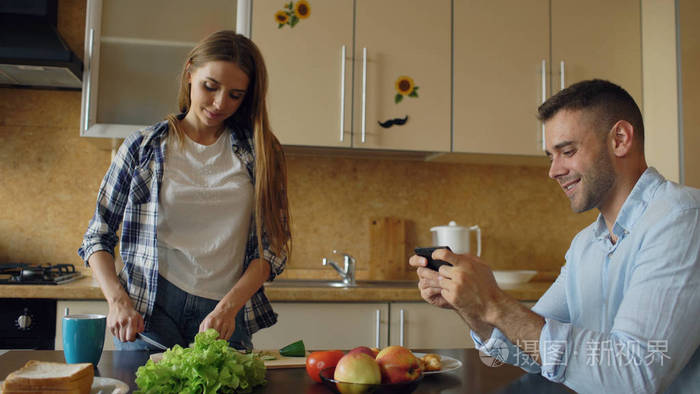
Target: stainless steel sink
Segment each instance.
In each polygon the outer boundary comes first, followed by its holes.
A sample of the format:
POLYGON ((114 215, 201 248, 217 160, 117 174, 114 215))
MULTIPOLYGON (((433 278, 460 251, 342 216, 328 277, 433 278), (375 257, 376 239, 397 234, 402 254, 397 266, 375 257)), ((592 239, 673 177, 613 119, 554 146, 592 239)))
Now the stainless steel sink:
POLYGON ((266 282, 265 287, 315 287, 348 288, 417 288, 417 280, 382 281, 370 280, 359 280, 353 285, 349 285, 341 281, 333 280, 292 279, 278 279, 271 282, 266 282))

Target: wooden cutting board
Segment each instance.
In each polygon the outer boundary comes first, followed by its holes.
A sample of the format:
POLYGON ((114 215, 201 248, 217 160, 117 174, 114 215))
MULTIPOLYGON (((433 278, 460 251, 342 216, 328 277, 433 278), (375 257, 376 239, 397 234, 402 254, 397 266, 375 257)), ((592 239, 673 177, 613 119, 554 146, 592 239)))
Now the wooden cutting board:
MULTIPOLYGON (((301 368, 305 367, 306 357, 291 357, 281 356, 278 350, 268 350, 264 351, 267 354, 272 354, 277 358, 274 360, 264 360, 265 368, 271 369, 294 368, 301 368)), ((155 353, 150 355, 150 359, 157 363, 159 361, 162 359, 164 353, 155 353)), ((254 352, 261 352, 258 350, 254 350, 254 352)), ((309 353, 307 351, 307 356, 309 353)))
MULTIPOLYGON (((306 357, 291 357, 281 356, 278 351, 265 351, 273 354, 278 358, 274 360, 265 360, 264 363, 267 369, 271 369, 294 368, 301 368, 305 367, 306 361, 306 357)), ((307 356, 309 353, 307 351, 307 356)))
POLYGON ((407 222, 402 219, 394 217, 379 217, 377 218, 370 218, 369 227, 370 243, 369 266, 369 275, 372 280, 394 280, 411 279, 415 278, 415 271, 411 269, 408 264, 407 239, 407 222))

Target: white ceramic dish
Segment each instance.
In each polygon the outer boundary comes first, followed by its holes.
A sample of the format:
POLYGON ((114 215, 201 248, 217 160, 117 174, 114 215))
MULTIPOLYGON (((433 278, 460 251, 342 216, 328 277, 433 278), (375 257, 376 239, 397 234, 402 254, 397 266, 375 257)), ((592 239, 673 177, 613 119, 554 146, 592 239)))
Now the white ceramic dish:
MULTIPOLYGON (((426 375, 444 373, 452 371, 457 369, 462 366, 462 362, 454 358, 437 353, 435 353, 440 355, 442 364, 442 369, 437 371, 427 371, 422 374, 426 375)), ((428 353, 421 353, 415 352, 413 353, 416 357, 421 358, 428 353)))
POLYGON ((91 394, 127 394, 129 391, 129 386, 122 381, 116 379, 104 377, 95 377, 92 384, 91 389, 91 394))
POLYGON ((495 279, 498 284, 516 284, 525 283, 531 280, 537 273, 537 271, 531 270, 508 270, 504 271, 493 271, 495 279))
MULTIPOLYGON (((103 377, 94 377, 93 382, 90 393, 93 394, 127 394, 129 391, 129 386, 125 383, 119 380, 111 378, 103 377)), ((0 381, 0 386, 2 386, 3 381, 0 381)))

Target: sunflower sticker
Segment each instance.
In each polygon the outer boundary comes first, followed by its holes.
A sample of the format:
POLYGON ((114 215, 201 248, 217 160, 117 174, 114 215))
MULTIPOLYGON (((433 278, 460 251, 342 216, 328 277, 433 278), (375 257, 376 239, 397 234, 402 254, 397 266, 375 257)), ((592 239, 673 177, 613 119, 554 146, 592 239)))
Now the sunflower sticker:
POLYGON ((395 83, 395 88, 397 92, 395 99, 395 103, 400 103, 403 99, 404 96, 413 97, 417 99, 418 95, 417 91, 419 87, 415 85, 415 84, 412 78, 408 76, 400 76, 395 83))
POLYGON ((295 2, 293 1, 284 4, 284 8, 276 12, 274 16, 275 21, 280 29, 285 25, 289 25, 292 29, 301 19, 307 19, 310 15, 311 8, 308 0, 299 0, 295 2))

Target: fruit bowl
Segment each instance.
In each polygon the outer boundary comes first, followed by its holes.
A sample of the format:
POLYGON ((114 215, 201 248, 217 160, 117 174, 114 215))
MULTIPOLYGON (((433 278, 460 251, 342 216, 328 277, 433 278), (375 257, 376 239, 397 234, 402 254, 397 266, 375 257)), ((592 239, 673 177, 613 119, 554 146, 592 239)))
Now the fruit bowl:
POLYGON ((333 379, 335 367, 322 369, 319 375, 323 383, 334 392, 342 394, 350 393, 357 394, 371 393, 380 394, 386 394, 411 393, 416 389, 423 378, 423 373, 416 380, 400 383, 368 384, 341 382, 333 379))

